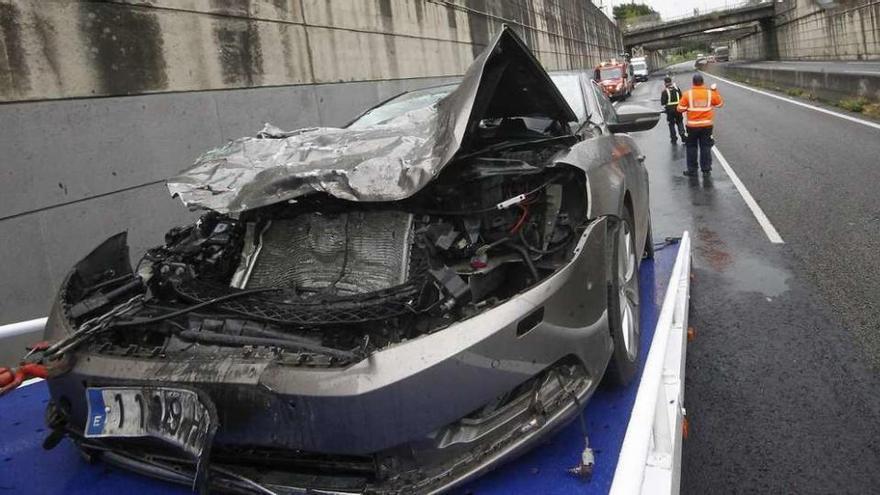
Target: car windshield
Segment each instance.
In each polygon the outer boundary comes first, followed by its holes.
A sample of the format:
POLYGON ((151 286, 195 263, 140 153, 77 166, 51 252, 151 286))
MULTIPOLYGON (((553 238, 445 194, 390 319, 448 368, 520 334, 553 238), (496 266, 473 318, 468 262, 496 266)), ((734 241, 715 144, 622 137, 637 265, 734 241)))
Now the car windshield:
POLYGON ((349 124, 349 128, 358 129, 383 124, 411 111, 428 107, 436 103, 455 89, 457 85, 447 85, 406 92, 369 110, 349 124))
POLYGON ((613 67, 611 68, 604 68, 600 69, 600 80, 604 80, 617 79, 621 78, 621 69, 618 67, 613 67))
POLYGON ((633 66, 634 70, 644 70, 646 69, 646 65, 643 63, 634 63, 633 66))
POLYGON ((551 78, 554 83, 566 101, 575 113, 579 122, 583 121, 586 117, 586 110, 578 74, 550 74, 551 78))
MULTIPOLYGON (((458 85, 452 84, 407 92, 397 96, 367 111, 350 123, 347 127, 353 129, 360 129, 377 125, 385 124, 406 113, 428 107, 436 104, 455 89, 458 85)), ((550 77, 580 121, 586 118, 587 113, 577 74, 557 74, 550 77)), ((552 122, 544 118, 524 118, 520 119, 529 130, 543 133, 552 122)), ((490 127, 500 122, 484 122, 484 126, 490 127)))

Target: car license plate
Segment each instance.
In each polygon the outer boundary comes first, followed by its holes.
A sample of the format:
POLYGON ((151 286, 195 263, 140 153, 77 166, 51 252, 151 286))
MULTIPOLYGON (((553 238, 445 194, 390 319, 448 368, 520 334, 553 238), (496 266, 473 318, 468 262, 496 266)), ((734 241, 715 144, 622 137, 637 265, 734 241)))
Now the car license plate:
POLYGON ((88 420, 85 430, 85 436, 90 438, 103 437, 154 437, 170 443, 199 458, 213 438, 214 417, 200 398, 198 393, 192 390, 160 387, 107 387, 103 388, 87 388, 88 420))

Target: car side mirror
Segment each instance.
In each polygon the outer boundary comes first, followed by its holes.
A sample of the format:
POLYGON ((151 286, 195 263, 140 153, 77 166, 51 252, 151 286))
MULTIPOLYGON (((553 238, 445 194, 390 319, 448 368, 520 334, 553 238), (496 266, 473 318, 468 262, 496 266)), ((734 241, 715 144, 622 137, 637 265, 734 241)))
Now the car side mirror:
POLYGON ((654 128, 659 121, 662 113, 644 106, 636 105, 624 105, 618 108, 616 122, 606 124, 608 128, 612 133, 622 133, 646 131, 654 128))

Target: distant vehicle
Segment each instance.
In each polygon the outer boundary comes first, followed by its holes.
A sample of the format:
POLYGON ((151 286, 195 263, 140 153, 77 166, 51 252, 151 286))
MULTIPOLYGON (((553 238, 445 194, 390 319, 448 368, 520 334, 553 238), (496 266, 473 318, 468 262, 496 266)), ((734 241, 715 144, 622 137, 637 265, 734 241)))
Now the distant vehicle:
POLYGON ((637 57, 631 59, 630 63, 632 66, 634 77, 634 81, 638 82, 641 81, 647 81, 650 72, 647 61, 644 57, 637 57))
POLYGON ((707 58, 707 62, 710 63, 715 63, 716 61, 716 59, 715 55, 709 55, 707 58))
POLYGON ((705 55, 699 54, 695 62, 695 67, 705 66, 708 62, 708 61, 705 55))
POLYGON ((714 49, 714 54, 716 62, 725 62, 729 61, 729 47, 725 46, 721 46, 723 47, 718 47, 714 49))
POLYGON ((632 64, 614 59, 597 65, 594 72, 594 80, 599 84, 606 96, 613 100, 618 99, 624 99, 630 95, 634 86, 634 77, 632 64))

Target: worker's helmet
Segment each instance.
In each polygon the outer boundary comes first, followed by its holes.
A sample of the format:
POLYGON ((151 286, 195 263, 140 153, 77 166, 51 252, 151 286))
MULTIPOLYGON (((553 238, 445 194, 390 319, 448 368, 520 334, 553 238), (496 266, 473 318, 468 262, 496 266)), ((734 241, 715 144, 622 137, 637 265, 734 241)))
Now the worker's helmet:
POLYGON ((692 80, 694 85, 702 85, 704 82, 702 74, 697 73, 696 75, 695 73, 692 80))
POLYGON ((667 85, 667 86, 672 84, 672 80, 671 77, 667 76, 664 79, 664 84, 667 85))

